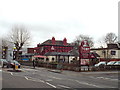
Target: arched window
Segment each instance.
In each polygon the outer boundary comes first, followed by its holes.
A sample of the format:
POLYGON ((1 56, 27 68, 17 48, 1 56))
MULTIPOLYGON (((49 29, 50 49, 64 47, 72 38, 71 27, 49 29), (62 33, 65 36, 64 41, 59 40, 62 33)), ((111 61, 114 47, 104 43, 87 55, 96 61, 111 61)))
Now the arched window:
POLYGON ((46 58, 46 61, 49 61, 49 58, 46 58))
POLYGON ((52 57, 52 61, 54 61, 54 57, 52 57))

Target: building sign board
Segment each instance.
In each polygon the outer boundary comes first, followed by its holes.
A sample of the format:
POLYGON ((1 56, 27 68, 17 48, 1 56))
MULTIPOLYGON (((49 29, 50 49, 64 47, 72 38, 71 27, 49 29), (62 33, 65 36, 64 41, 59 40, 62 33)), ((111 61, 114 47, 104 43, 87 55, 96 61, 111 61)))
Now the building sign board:
POLYGON ((83 40, 81 43, 81 45, 79 47, 79 57, 81 61, 81 65, 85 65, 89 63, 89 58, 90 48, 87 40, 83 40))

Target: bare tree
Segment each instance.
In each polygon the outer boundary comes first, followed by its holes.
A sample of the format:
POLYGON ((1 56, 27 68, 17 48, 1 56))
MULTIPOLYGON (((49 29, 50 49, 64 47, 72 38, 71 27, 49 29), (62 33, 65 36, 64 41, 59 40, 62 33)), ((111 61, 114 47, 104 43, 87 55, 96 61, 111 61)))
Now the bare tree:
POLYGON ((88 36, 89 35, 84 35, 80 34, 78 37, 77 35, 73 43, 76 44, 74 45, 78 47, 80 45, 81 41, 86 40, 88 40, 88 42, 91 48, 92 47, 94 46, 93 38, 88 36))
POLYGON ((107 33, 104 39, 105 43, 108 44, 116 43, 117 39, 117 37, 115 33, 109 32, 111 33, 107 33))
POLYGON ((18 60, 19 51, 21 50, 24 45, 27 45, 30 39, 30 33, 29 32, 24 26, 20 25, 15 25, 12 29, 10 33, 9 34, 9 41, 14 44, 14 45, 16 49, 16 54, 17 52, 16 56, 16 60, 18 60))
MULTIPOLYGON (((103 37, 103 43, 105 43, 107 47, 107 44, 114 44, 117 43, 117 37, 115 33, 109 32, 111 33, 107 33, 105 37, 103 37)), ((112 54, 111 56, 110 51, 108 47, 107 49, 104 53, 104 56, 107 60, 108 62, 111 57, 112 59, 112 54)))
POLYGON ((106 46, 104 39, 104 35, 103 37, 99 38, 97 42, 99 48, 105 48, 106 46))

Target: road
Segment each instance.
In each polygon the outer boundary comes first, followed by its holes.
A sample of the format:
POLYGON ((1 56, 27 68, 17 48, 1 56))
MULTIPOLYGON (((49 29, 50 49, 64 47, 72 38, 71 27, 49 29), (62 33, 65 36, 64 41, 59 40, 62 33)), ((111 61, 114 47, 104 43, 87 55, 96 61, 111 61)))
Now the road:
POLYGON ((2 75, 3 79, 2 88, 52 88, 64 90, 64 89, 73 90, 77 90, 79 88, 112 88, 118 88, 118 73, 117 71, 107 72, 80 72, 68 71, 64 71, 61 73, 57 73, 49 71, 45 68, 40 68, 32 69, 32 67, 28 67, 24 66, 21 70, 23 71, 21 72, 10 72, 6 70, 8 69, 3 69, 3 73, 2 75))

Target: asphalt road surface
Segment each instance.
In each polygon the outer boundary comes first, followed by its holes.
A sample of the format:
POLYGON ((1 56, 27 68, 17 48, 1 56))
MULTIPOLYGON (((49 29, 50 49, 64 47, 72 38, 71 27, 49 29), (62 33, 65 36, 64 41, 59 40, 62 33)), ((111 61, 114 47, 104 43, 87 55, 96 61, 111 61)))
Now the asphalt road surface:
POLYGON ((23 71, 21 72, 14 72, 6 71, 9 69, 6 69, 6 68, 2 70, 3 72, 2 76, 3 78, 2 84, 2 88, 49 88, 65 90, 76 90, 80 88, 104 88, 113 89, 118 88, 119 83, 118 82, 118 71, 100 72, 80 72, 68 71, 64 71, 61 73, 52 72, 45 68, 38 68, 32 69, 32 67, 28 67, 24 66, 21 70, 23 71))

